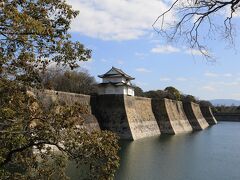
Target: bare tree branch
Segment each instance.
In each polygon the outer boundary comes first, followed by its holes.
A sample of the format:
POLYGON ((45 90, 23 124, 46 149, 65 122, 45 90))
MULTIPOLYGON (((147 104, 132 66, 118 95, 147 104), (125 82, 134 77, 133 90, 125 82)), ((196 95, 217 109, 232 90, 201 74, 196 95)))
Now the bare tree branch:
POLYGON ((206 58, 211 58, 208 47, 203 41, 204 37, 210 37, 210 32, 213 33, 212 36, 216 37, 216 32, 222 29, 224 33, 224 38, 228 40, 230 44, 234 45, 234 36, 233 32, 234 28, 232 22, 233 17, 237 10, 240 6, 240 0, 232 0, 228 1, 222 0, 175 0, 166 11, 159 15, 152 25, 154 30, 167 39, 171 41, 178 38, 178 37, 183 38, 184 41, 187 41, 189 48, 199 50, 206 58), (167 23, 166 16, 172 14, 175 19, 169 26, 167 23), (222 22, 223 26, 218 27, 216 21, 215 23, 214 18, 224 18, 222 22), (221 16, 216 17, 217 13, 221 13, 221 16), (156 28, 158 23, 160 23, 160 28, 156 28), (224 10, 226 13, 222 14, 224 10), (208 26, 208 31, 206 31, 208 26), (205 35, 203 35, 205 31, 205 35))

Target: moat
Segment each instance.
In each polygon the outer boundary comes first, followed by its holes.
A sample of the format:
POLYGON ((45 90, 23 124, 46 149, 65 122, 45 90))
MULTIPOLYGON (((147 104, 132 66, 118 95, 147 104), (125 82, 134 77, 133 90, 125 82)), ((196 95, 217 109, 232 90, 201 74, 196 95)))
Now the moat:
POLYGON ((214 179, 223 180, 229 179, 234 180, 234 179, 239 180, 240 176, 239 166, 240 162, 240 123, 228 122, 220 122, 216 125, 208 128, 203 131, 172 136, 161 135, 160 137, 148 138, 132 142, 122 142, 121 159, 121 166, 116 176, 116 179, 123 180, 127 179, 132 180, 156 180, 160 179, 165 180, 210 180, 214 179))
MULTIPOLYGON (((164 135, 141 139, 136 141, 121 141, 121 152, 120 150, 121 163, 120 168, 116 174, 115 179, 120 180, 210 180, 214 179, 223 180, 240 180, 240 174, 239 168, 240 162, 240 122, 219 122, 217 125, 209 127, 202 131, 171 136, 169 135, 164 135)), ((80 178, 75 176, 77 173, 73 171, 71 179, 78 179, 80 178)))

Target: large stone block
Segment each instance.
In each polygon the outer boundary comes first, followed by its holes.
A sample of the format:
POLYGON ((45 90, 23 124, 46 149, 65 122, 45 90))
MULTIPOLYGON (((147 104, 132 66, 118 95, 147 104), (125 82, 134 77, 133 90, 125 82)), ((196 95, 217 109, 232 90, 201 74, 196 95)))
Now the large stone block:
POLYGON ((103 129, 112 131, 116 133, 123 139, 129 139, 134 140, 155 135, 159 135, 160 131, 153 113, 151 105, 151 99, 148 98, 134 97, 123 95, 101 95, 96 97, 92 104, 94 111, 93 111, 99 121, 101 128, 103 129))
POLYGON ((187 102, 183 103, 184 110, 189 121, 194 131, 195 130, 200 130, 204 129, 209 126, 209 125, 206 120, 203 116, 201 112, 199 104, 198 104, 191 102, 187 102))
POLYGON ((129 123, 127 117, 124 100, 124 96, 122 95, 100 95, 92 98, 91 104, 93 109, 94 114, 97 118, 99 123, 102 130, 109 130, 116 133, 117 134, 123 139, 133 139, 132 133, 130 129, 129 123))
POLYGON ((204 117, 207 121, 209 125, 213 125, 217 124, 217 121, 214 116, 211 110, 211 107, 207 106, 200 106, 201 110, 202 113, 204 117))
POLYGON ((149 98, 137 97, 125 96, 124 99, 128 122, 132 133, 133 139, 137 139, 158 135, 160 134, 160 130, 152 110, 151 99, 149 98))
POLYGON ((192 128, 184 112, 182 102, 168 99, 164 98, 165 99, 153 99, 152 101, 152 105, 153 111, 160 129, 163 134, 175 134, 192 131, 192 128))

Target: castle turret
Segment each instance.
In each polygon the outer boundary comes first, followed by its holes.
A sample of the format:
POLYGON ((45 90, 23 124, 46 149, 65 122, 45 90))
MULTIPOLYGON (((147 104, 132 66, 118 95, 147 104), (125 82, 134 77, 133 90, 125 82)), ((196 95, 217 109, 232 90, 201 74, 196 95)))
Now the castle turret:
POLYGON ((113 67, 109 70, 109 71, 102 75, 97 76, 101 78, 102 78, 102 83, 99 84, 99 89, 98 93, 99 95, 108 94, 121 94, 125 95, 134 96, 134 88, 131 83, 131 79, 132 80, 136 79, 128 75, 120 69, 113 67))

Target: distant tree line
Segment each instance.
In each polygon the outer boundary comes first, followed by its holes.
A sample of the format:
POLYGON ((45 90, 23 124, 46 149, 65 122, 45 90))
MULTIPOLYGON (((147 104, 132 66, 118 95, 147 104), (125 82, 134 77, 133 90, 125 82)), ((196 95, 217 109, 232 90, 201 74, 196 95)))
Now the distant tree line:
POLYGON ((232 106, 218 105, 216 107, 215 105, 214 112, 217 113, 240 113, 240 106, 230 105, 232 106))
POLYGON ((170 99, 175 100, 186 102, 193 102, 198 103, 203 106, 208 106, 213 107, 213 104, 212 106, 211 102, 204 100, 200 100, 192 95, 189 95, 181 93, 179 90, 174 87, 171 86, 167 87, 163 90, 152 90, 144 92, 140 87, 136 86, 135 87, 135 95, 138 96, 152 98, 157 98, 161 99, 166 98, 170 99))

